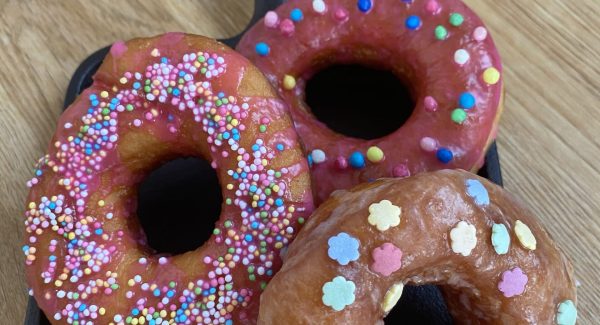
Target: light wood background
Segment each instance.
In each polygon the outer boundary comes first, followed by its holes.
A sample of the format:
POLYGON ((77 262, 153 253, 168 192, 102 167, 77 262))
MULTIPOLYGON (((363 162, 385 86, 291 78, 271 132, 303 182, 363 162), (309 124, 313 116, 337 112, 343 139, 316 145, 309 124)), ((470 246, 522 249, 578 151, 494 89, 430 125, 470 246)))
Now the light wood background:
MULTIPOLYGON (((521 197, 537 214, 574 263, 581 286, 578 291, 580 324, 599 324, 600 285, 599 281, 600 243, 600 64, 600 0, 467 0, 468 4, 486 21, 504 59, 506 90, 505 114, 502 118, 498 141, 506 188, 521 197)), ((23 255, 20 251, 24 201, 27 193, 25 182, 31 176, 33 163, 43 155, 60 113, 68 81, 78 65, 88 54, 116 40, 157 34, 167 31, 186 31, 220 38, 236 34, 250 19, 252 1, 220 0, 152 0, 140 1, 76 0, 58 1, 0 0, 0 223, 0 324, 21 324, 27 299, 23 270, 23 255)))

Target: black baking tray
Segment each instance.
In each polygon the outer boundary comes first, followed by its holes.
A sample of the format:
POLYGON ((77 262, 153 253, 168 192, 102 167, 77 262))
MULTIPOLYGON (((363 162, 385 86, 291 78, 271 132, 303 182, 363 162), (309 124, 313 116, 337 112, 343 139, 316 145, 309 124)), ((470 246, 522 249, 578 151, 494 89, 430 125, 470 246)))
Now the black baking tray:
MULTIPOLYGON (((172 206, 177 204, 181 197, 187 195, 191 198, 200 196, 208 200, 221 200, 218 182, 209 165, 198 160, 179 159, 165 165, 149 176, 150 180, 144 185, 140 186, 139 193, 140 198, 139 205, 145 207, 144 211, 138 210, 144 228, 151 239, 151 232, 164 230, 166 225, 160 221, 165 212, 160 205, 166 202, 172 206), (207 186, 201 186, 203 193, 199 193, 198 184, 211 184, 207 186), (177 197, 168 197, 170 193, 176 193, 177 197)), ((424 286, 406 286, 402 298, 385 320, 385 324, 397 324, 404 323, 441 325, 453 324, 440 291, 436 286, 430 285, 424 286)), ((100 66, 110 47, 106 47, 97 51, 84 60, 76 70, 68 86, 64 104, 65 110, 82 91, 91 85, 93 75, 100 66)), ((485 163, 478 174, 502 186, 502 178, 498 153, 496 144, 492 143, 485 157, 485 163)), ((45 325, 50 323, 38 307, 34 299, 30 296, 27 308, 24 325, 45 325)), ((258 21, 268 11, 277 7, 284 0, 255 0, 254 13, 249 24, 244 31, 258 21)), ((199 226, 206 230, 203 239, 209 236, 214 226, 214 220, 201 220, 199 226)), ((243 33, 221 41, 234 49, 243 33)), ((172 252, 176 252, 183 247, 170 247, 168 243, 157 243, 151 247, 163 245, 162 250, 172 252)), ((191 247, 202 244, 193 242, 184 244, 191 247)), ((220 211, 209 211, 214 215, 218 216, 220 211)), ((185 215, 185 210, 180 212, 185 215)))

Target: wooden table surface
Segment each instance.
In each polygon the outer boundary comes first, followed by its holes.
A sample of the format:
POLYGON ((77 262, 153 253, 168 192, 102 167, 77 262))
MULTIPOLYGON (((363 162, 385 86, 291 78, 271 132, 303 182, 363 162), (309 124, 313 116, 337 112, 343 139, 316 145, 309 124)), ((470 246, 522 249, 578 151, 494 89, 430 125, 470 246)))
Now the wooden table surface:
MULTIPOLYGON (((537 214, 574 264, 581 285, 578 292, 580 324, 599 323, 600 286, 598 269, 600 260, 600 88, 600 0, 563 1, 559 0, 467 0, 468 4, 485 20, 503 57, 506 88, 505 112, 501 121, 498 143, 506 188, 522 198, 537 214)), ((24 183, 32 174, 33 163, 43 154, 55 127, 69 79, 78 65, 88 54, 116 40, 153 35, 168 31, 184 31, 216 37, 230 36, 243 28, 250 18, 252 0, 193 0, 100 1, 70 0, 66 1, 0 0, 0 178, 0 190, 3 195, 0 208, 0 324, 18 324, 22 322, 27 299, 21 245, 24 203, 27 191, 24 183)))

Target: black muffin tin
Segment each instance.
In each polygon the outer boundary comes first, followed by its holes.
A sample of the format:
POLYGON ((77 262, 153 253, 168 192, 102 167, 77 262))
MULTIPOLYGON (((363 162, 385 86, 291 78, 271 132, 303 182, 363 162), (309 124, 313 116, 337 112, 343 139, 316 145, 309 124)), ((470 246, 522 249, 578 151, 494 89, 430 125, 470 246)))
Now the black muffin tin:
MULTIPOLYGON (((154 248, 161 247, 166 251, 175 252, 186 249, 181 247, 171 247, 167 244, 158 242, 153 244, 151 233, 155 231, 161 231, 165 225, 158 222, 165 213, 155 202, 177 205, 179 197, 168 197, 170 193, 177 192, 176 196, 187 195, 200 196, 208 200, 221 200, 218 182, 209 165, 188 159, 179 159, 165 165, 159 170, 150 175, 151 180, 145 186, 141 185, 139 193, 141 199, 138 205, 146 207, 144 211, 139 211, 145 231, 149 233, 150 243, 154 248), (197 184, 210 184, 198 190, 197 184)), ((453 324, 439 289, 431 284, 424 286, 406 286, 401 299, 385 320, 386 324, 408 323, 413 324, 433 324, 438 325, 453 324)), ((92 84, 92 77, 101 64, 110 47, 105 47, 95 52, 82 62, 75 72, 69 84, 65 98, 64 105, 65 110, 81 92, 92 84)), ((484 165, 478 174, 497 184, 502 185, 502 177, 496 144, 492 143, 486 155, 484 165)), ((34 299, 30 296, 24 323, 26 325, 42 325, 49 324, 48 320, 38 307, 34 299)), ((253 17, 244 32, 261 18, 266 12, 275 8, 284 1, 281 0, 255 0, 255 5, 253 17)), ((214 227, 214 220, 201 220, 194 226, 206 230, 203 238, 207 238, 214 227)), ((234 49, 243 33, 221 41, 234 49)), ((202 244, 193 242, 185 244, 192 247, 202 244)), ((217 216, 219 211, 209 211, 217 216)))

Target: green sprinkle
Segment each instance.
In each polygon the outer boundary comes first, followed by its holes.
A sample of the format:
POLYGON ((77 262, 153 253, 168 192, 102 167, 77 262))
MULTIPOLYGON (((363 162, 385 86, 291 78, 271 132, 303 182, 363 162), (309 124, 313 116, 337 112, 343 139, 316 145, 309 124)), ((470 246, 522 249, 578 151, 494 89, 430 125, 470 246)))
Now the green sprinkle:
POLYGON ((260 283, 260 287, 262 291, 263 290, 266 288, 267 284, 267 283, 263 281, 263 282, 260 283))
POLYGON ((270 188, 266 188, 265 190, 265 194, 267 195, 271 195, 271 189, 270 188))
POLYGON ((254 274, 250 274, 248 278, 252 281, 255 281, 256 279, 255 275, 254 274))
POLYGON ((268 235, 270 232, 270 230, 268 229, 264 229, 263 231, 263 235, 268 235))
POLYGON ((219 235, 221 233, 220 229, 216 228, 213 230, 213 234, 215 235, 219 235))
POLYGON ((126 110, 128 111, 132 111, 134 110, 134 106, 131 104, 127 104, 126 106, 126 110))
POLYGON ((298 223, 300 224, 304 224, 305 220, 303 217, 299 217, 301 218, 298 218, 298 223))
POLYGON ((197 295, 201 294, 202 290, 201 288, 197 287, 194 289, 195 294, 197 295))
POLYGON ((145 86, 144 89, 145 92, 148 93, 151 91, 151 87, 149 86, 145 86))
POLYGON ((277 171, 276 173, 275 171, 275 176, 276 178, 280 178, 282 176, 281 172, 277 171))
POLYGON ((449 21, 451 25, 456 27, 461 26, 464 21, 464 17, 460 14, 456 13, 452 13, 450 16, 450 17, 449 21))
POLYGON ((215 105, 218 107, 222 105, 222 101, 219 99, 218 98, 215 102, 215 105))
POLYGON ((225 289, 229 291, 232 289, 232 284, 228 283, 230 284, 226 284, 225 287, 225 289))
POLYGON ((229 198, 227 198, 225 202, 227 205, 231 205, 232 204, 232 200, 229 198))
POLYGON ((205 74, 207 71, 207 69, 203 67, 204 68, 201 68, 200 72, 202 73, 200 74, 205 74))
POLYGON ((226 220, 228 221, 225 221, 224 225, 226 228, 230 228, 233 224, 230 220, 226 220))
POLYGON ((266 125, 260 125, 259 127, 259 131, 262 133, 266 132, 266 125))
POLYGON ((248 273, 254 273, 254 266, 249 266, 247 269, 248 273))
POLYGON ((176 282, 172 281, 169 282, 169 287, 172 288, 174 288, 176 284, 176 282))
POLYGON ((235 253, 235 248, 231 247, 232 248, 228 248, 228 253, 232 254, 235 253))
POLYGON ((198 56, 197 61, 200 62, 205 62, 205 60, 206 60, 204 56, 198 56))
POLYGON ((260 213, 260 217, 263 218, 264 218, 268 217, 268 213, 265 211, 261 211, 260 213))
POLYGON ((435 28, 435 35, 436 39, 440 40, 444 40, 447 38, 448 34, 448 33, 445 27, 441 25, 440 25, 435 28))
POLYGON ((466 119, 467 118, 467 114, 463 109, 457 108, 452 112, 451 117, 452 121, 458 124, 462 124, 466 119))
POLYGON ((223 103, 224 104, 228 104, 229 103, 227 98, 223 98, 221 99, 223 103))
POLYGON ((105 116, 110 114, 110 109, 106 108, 105 107, 102 111, 102 115, 106 115, 105 116))

